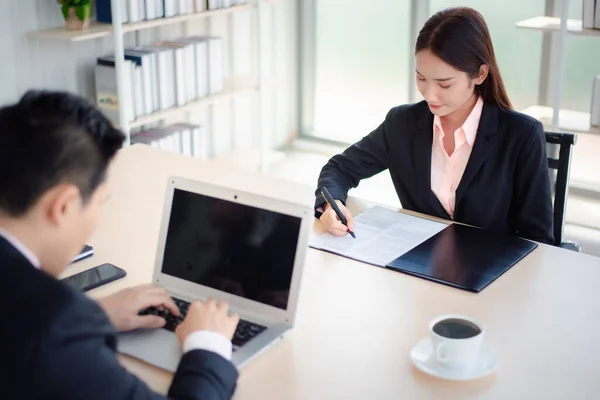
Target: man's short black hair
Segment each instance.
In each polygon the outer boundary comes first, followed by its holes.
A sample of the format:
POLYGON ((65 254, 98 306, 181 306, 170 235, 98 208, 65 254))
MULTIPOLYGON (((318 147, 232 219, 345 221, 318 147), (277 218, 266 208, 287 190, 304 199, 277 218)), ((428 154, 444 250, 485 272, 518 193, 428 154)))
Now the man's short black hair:
POLYGON ((18 217, 26 214, 45 192, 59 184, 67 182, 75 184, 80 190, 83 200, 87 201, 98 186, 104 180, 109 162, 121 147, 125 137, 100 111, 84 98, 65 92, 29 91, 15 104, 0 108, 0 210, 12 217, 18 217))

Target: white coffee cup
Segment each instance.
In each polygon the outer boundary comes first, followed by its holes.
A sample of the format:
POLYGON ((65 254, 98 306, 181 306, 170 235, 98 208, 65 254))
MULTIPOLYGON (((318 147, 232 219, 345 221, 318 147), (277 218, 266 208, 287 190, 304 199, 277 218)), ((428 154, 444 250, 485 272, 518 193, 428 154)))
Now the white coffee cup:
POLYGON ((480 352, 483 342, 485 333, 485 329, 483 325, 472 318, 462 315, 443 315, 431 321, 429 326, 432 342, 432 353, 431 357, 438 363, 449 368, 463 368, 468 367, 474 363, 480 352))

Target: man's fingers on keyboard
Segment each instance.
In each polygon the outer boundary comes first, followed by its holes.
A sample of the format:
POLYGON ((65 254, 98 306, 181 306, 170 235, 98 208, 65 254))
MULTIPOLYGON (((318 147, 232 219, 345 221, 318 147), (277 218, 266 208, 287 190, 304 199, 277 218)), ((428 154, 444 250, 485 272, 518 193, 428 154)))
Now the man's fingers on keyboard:
POLYGON ((137 316, 138 320, 135 328, 148 328, 153 329, 162 328, 166 322, 164 318, 158 316, 150 315, 145 315, 143 316, 137 316))
POLYGON ((162 306, 168 309, 173 315, 180 316, 180 310, 174 302, 172 298, 165 292, 152 292, 147 294, 147 302, 148 306, 153 306, 158 307, 162 306))
POLYGON ((206 301, 205 305, 208 309, 212 309, 216 308, 216 300, 214 298, 210 298, 206 301))
POLYGON ((225 313, 227 313, 229 309, 229 306, 227 302, 225 301, 221 301, 217 304, 217 308, 221 311, 225 313))
POLYGON ((194 300, 191 304, 190 306, 190 310, 194 310, 195 313, 196 311, 197 310, 201 310, 204 306, 202 302, 198 300, 194 300))

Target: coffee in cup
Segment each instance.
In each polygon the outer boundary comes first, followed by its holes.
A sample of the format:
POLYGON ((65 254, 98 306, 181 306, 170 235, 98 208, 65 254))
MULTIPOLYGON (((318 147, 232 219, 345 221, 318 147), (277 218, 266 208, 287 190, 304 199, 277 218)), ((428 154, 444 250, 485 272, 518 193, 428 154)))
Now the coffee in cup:
POLYGON ((447 367, 454 368, 462 368, 467 367, 473 364, 479 354, 484 338, 485 330, 482 324, 468 317, 460 315, 444 315, 433 320, 430 324, 430 331, 432 342, 432 356, 436 362, 447 367))

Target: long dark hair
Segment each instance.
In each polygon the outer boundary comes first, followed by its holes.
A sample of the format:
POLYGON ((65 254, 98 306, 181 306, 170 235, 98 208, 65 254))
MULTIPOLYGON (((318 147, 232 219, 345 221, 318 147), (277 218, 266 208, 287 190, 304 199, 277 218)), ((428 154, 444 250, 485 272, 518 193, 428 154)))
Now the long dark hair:
POLYGON ((476 10, 466 7, 457 7, 443 10, 430 17, 421 30, 417 39, 415 49, 415 54, 424 49, 428 49, 439 58, 448 64, 461 71, 466 72, 472 79, 478 75, 481 65, 486 64, 489 69, 488 75, 482 84, 477 86, 477 90, 485 102, 492 103, 503 109, 511 109, 512 105, 508 97, 497 63, 488 27, 482 15, 476 10))

